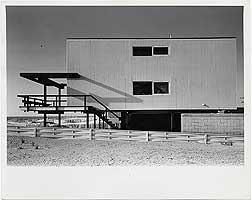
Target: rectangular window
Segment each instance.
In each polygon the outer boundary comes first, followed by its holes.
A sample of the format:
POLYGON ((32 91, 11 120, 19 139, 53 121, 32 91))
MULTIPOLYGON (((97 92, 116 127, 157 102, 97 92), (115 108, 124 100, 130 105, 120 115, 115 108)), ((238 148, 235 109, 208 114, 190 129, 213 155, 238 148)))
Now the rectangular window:
POLYGON ((144 46, 140 47, 133 47, 133 56, 152 56, 152 47, 150 46, 144 46))
POLYGON ((152 82, 150 81, 134 81, 133 84, 133 95, 152 95, 152 82))
POLYGON ((153 47, 153 55, 168 55, 169 53, 168 47, 153 47))
POLYGON ((154 94, 169 94, 169 82, 154 82, 154 94))

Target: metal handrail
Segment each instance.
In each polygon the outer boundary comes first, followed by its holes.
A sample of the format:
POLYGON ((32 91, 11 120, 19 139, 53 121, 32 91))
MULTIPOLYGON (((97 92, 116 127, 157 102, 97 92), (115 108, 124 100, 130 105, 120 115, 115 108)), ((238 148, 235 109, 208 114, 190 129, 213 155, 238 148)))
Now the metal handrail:
MULTIPOLYGON (((61 97, 80 97, 89 96, 93 96, 91 95, 66 95, 62 94, 61 97)), ((33 95, 16 95, 19 97, 25 97, 29 96, 30 98, 30 96, 37 97, 44 97, 44 95, 39 95, 35 94, 33 95)), ((60 95, 52 95, 48 94, 45 96, 50 97, 55 97, 60 95)))
MULTIPOLYGON (((117 115, 114 111, 110 110, 107 106, 95 97, 92 95, 70 95, 68 94, 66 95, 62 94, 64 95, 60 95, 62 97, 90 97, 96 101, 98 103, 105 108, 105 111, 108 112, 108 111, 120 120, 121 118, 121 117, 117 115)), ((18 97, 25 98, 33 98, 35 99, 34 97, 44 97, 44 95, 40 95, 34 94, 36 95, 17 95, 18 97)), ((52 95, 48 94, 48 95, 45 96, 48 97, 59 97, 60 96, 59 95, 52 95)), ((36 98, 36 100, 40 100, 45 101, 42 99, 38 99, 36 98)), ((49 100, 50 102, 54 102, 53 100, 49 100)), ((86 98, 84 98, 85 103, 86 102, 86 98)))
POLYGON ((111 110, 104 104, 95 97, 93 95, 89 95, 100 104, 107 110, 108 110, 115 116, 119 119, 121 118, 111 110))

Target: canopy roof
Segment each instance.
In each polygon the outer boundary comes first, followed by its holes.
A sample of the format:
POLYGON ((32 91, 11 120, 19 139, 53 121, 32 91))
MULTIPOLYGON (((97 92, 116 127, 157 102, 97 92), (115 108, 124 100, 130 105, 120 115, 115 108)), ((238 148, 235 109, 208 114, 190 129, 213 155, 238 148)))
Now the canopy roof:
POLYGON ((66 84, 58 83, 52 80, 51 79, 51 78, 55 79, 60 78, 80 78, 80 74, 76 73, 20 73, 21 78, 22 77, 33 81, 44 85, 47 86, 53 86, 58 88, 63 89, 66 84))

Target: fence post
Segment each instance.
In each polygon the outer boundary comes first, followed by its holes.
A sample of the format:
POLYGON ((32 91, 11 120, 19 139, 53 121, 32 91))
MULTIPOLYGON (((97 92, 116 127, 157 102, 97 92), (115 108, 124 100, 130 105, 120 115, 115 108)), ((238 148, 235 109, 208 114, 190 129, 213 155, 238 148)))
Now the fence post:
POLYGON ((227 141, 227 137, 224 137, 224 143, 226 144, 227 141))
POLYGON ((38 130, 35 126, 34 131, 34 137, 39 137, 38 132, 38 130))
POLYGON ((111 141, 112 137, 111 136, 111 132, 109 130, 109 138, 111 141))
MULTIPOLYGON (((130 141, 131 137, 132 136, 128 135, 128 141, 130 141)), ((132 133, 130 132, 132 131, 128 131, 128 134, 132 133)))
POLYGON ((146 134, 146 141, 149 141, 149 131, 147 131, 146 134))
POLYGON ((205 134, 204 143, 207 144, 208 144, 209 141, 208 134, 205 134))
POLYGON ((93 140, 93 134, 94 130, 92 129, 90 129, 90 140, 93 140))
POLYGON ((17 130, 17 134, 18 133, 20 133, 20 131, 18 131, 18 130, 21 128, 17 126, 16 128, 17 130))
POLYGON ((166 132, 165 135, 166 135, 165 139, 168 140, 168 132, 166 132))
POLYGON ((53 128, 53 135, 56 135, 55 130, 57 129, 53 128))

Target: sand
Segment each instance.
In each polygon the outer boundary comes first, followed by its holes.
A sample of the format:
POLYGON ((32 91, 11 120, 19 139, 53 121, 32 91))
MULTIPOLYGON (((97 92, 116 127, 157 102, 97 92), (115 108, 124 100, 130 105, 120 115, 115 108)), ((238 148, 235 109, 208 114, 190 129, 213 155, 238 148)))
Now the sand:
POLYGON ((202 144, 194 142, 144 142, 122 141, 93 141, 77 139, 58 140, 56 139, 36 138, 8 136, 7 148, 7 164, 13 166, 157 166, 180 165, 244 165, 244 144, 234 144, 233 146, 229 146, 218 144, 202 144))

